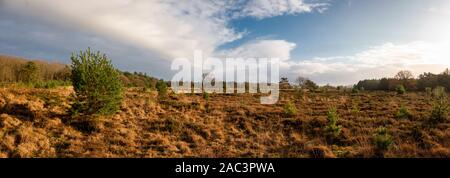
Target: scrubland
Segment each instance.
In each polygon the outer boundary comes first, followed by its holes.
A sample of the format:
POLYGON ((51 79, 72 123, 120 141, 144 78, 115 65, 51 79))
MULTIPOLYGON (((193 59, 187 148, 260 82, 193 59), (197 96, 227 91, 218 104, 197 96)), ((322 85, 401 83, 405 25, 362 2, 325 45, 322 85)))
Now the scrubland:
POLYGON ((52 89, 35 89, 12 86, 0 88, 0 157, 117 157, 121 158, 136 157, 161 158, 171 157, 250 157, 291 158, 380 157, 450 157, 450 123, 447 121, 429 125, 429 119, 432 108, 432 97, 424 92, 410 92, 400 95, 395 92, 369 91, 354 93, 343 91, 303 92, 285 91, 281 92, 280 101, 274 105, 262 105, 259 101, 260 96, 251 94, 210 94, 207 98, 200 94, 170 94, 164 98, 159 98, 156 91, 139 88, 128 88, 124 95, 124 99, 117 114, 106 116, 69 115, 68 111, 71 107, 73 90, 69 87, 59 87, 52 89), (330 117, 338 117, 334 126, 330 127, 330 117), (386 135, 380 134, 380 127, 385 127, 386 135))

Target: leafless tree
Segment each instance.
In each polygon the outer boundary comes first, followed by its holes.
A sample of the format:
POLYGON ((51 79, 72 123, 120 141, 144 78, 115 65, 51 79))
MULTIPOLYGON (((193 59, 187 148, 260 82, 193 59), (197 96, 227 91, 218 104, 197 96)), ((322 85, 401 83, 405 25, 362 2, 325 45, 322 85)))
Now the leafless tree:
POLYGON ((296 81, 299 87, 300 87, 304 86, 305 82, 309 79, 308 78, 300 76, 298 77, 297 77, 296 81))
POLYGON ((406 80, 413 79, 414 77, 412 73, 412 72, 405 70, 401 70, 403 71, 398 72, 394 78, 400 80, 406 80))

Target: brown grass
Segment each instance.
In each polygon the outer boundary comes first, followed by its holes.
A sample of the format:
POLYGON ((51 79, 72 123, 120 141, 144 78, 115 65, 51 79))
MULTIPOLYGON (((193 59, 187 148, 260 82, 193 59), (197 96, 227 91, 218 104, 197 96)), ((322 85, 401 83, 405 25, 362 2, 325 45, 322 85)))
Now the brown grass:
POLYGON ((367 92, 353 94, 335 91, 324 93, 307 93, 295 99, 291 92, 283 92, 280 101, 275 105, 260 105, 258 96, 249 94, 235 95, 212 94, 207 102, 201 95, 171 95, 168 99, 158 101, 156 92, 145 92, 141 89, 129 89, 119 113, 113 116, 98 118, 92 126, 85 122, 88 118, 71 118, 66 112, 70 107, 71 88, 61 88, 48 90, 40 89, 28 89, 0 88, 0 157, 315 157, 333 158, 338 157, 378 157, 373 144, 373 135, 378 127, 383 126, 387 128, 394 142, 393 148, 383 153, 384 157, 450 157, 450 123, 441 123, 434 127, 428 127, 426 123, 431 107, 428 97, 423 93, 410 93, 403 95, 384 92, 367 92), (341 118, 337 123, 343 127, 339 140, 330 144, 324 136, 324 128, 327 124, 327 111, 334 106, 341 118), (396 115, 401 106, 406 106, 413 116, 407 119, 397 119, 396 115), (298 112, 292 115, 286 116, 284 107, 289 100, 295 105, 298 112))

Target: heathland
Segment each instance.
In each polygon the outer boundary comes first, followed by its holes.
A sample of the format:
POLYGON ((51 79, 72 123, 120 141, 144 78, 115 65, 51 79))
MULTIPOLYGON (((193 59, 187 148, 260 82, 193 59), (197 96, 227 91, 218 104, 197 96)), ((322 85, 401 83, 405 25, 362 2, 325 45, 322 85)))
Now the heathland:
MULTIPOLYGON (((118 111, 110 115, 74 115, 70 112, 74 102, 74 90, 64 73, 66 66, 60 63, 56 72, 33 73, 35 66, 23 60, 15 65, 17 71, 28 71, 30 75, 17 77, 10 66, 6 71, 6 63, 0 63, 1 73, 11 75, 3 81, 0 90, 0 157, 191 157, 305 157, 309 158, 360 157, 450 157, 450 123, 448 119, 448 98, 442 87, 410 90, 409 85, 401 86, 397 83, 403 81, 415 81, 411 78, 394 80, 397 86, 390 91, 370 90, 360 86, 350 88, 330 86, 283 90, 277 105, 264 105, 259 102, 260 95, 254 94, 173 94, 170 90, 162 92, 155 79, 141 73, 120 72, 120 78, 125 87, 118 111)), ((38 65, 38 69, 44 69, 46 65, 38 65)))

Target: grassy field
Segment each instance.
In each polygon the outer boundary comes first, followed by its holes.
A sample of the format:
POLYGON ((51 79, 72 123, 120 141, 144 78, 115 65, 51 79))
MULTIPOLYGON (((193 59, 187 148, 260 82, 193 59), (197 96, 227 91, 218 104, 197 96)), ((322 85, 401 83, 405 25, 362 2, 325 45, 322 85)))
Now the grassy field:
POLYGON ((70 107, 72 90, 68 86, 51 89, 9 88, 0 88, 0 157, 225 157, 328 157, 450 157, 450 123, 445 122, 434 125, 427 124, 431 110, 431 97, 425 93, 408 93, 401 95, 394 92, 365 92, 355 93, 339 91, 332 91, 317 93, 307 92, 299 94, 292 92, 282 92, 280 101, 275 105, 259 105, 259 96, 248 94, 230 95, 212 94, 206 99, 201 95, 171 95, 165 99, 158 99, 156 92, 136 88, 126 91, 124 101, 119 112, 113 116, 97 118, 95 123, 85 124, 86 116, 71 117, 67 112, 70 107), (337 117, 336 125, 340 128, 339 134, 331 139, 329 133, 330 117, 337 117), (379 127, 385 127, 387 131, 386 135, 380 134, 379 127), (336 112, 330 115, 331 108, 336 108, 336 112))

